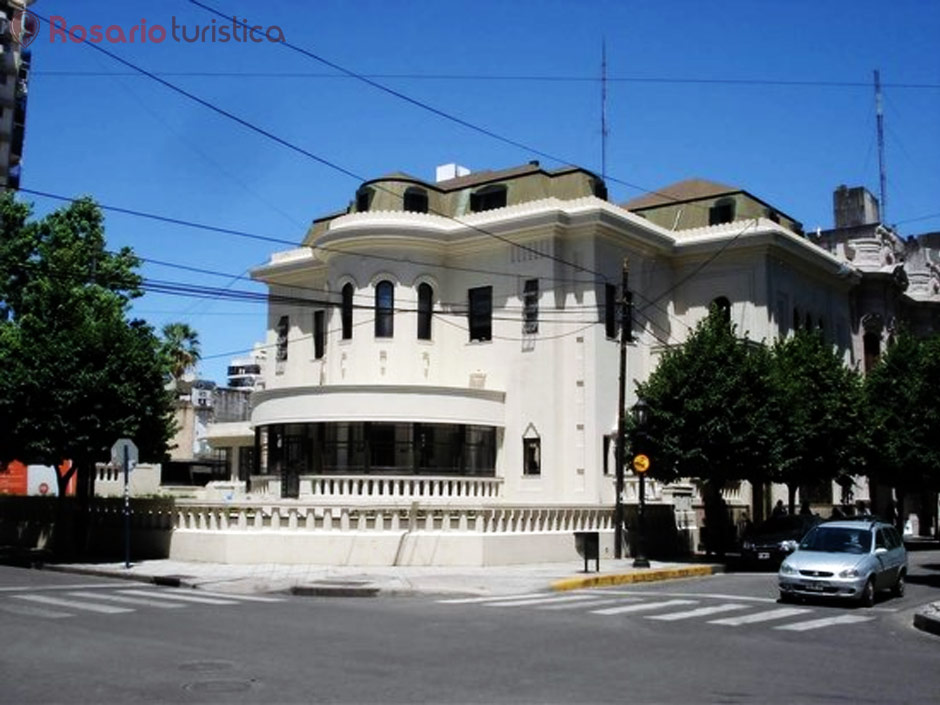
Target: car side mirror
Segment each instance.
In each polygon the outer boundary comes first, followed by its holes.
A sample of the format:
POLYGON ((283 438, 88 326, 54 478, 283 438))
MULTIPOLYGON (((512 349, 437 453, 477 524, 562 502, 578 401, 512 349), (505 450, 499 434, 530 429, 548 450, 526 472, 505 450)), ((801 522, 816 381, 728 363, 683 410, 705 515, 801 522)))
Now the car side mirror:
POLYGON ((877 555, 887 553, 887 548, 881 547, 877 547, 875 550, 875 555, 877 555))

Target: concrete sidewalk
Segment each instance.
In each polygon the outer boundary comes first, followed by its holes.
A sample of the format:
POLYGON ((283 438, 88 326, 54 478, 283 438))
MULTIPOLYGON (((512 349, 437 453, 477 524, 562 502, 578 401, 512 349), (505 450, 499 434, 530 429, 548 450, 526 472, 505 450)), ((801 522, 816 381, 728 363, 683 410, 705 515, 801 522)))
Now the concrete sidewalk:
POLYGON ((567 590, 710 575, 724 570, 723 565, 651 562, 650 569, 633 569, 631 559, 602 561, 600 572, 584 573, 580 562, 487 567, 341 567, 273 564, 241 565, 156 560, 133 563, 128 570, 120 563, 70 564, 45 564, 45 569, 72 573, 120 578, 164 585, 186 586, 198 589, 245 594, 290 591, 296 594, 342 596, 407 595, 414 594, 496 596, 555 590, 567 590))

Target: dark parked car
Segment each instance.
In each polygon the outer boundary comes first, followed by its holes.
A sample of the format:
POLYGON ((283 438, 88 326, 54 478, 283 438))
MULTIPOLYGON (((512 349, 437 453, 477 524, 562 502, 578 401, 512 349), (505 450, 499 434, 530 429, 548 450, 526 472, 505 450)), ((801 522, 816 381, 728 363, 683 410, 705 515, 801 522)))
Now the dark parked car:
POLYGON ((782 561, 797 548, 804 536, 822 520, 817 515, 802 514, 773 517, 758 525, 745 534, 742 543, 742 561, 746 566, 777 569, 782 561))

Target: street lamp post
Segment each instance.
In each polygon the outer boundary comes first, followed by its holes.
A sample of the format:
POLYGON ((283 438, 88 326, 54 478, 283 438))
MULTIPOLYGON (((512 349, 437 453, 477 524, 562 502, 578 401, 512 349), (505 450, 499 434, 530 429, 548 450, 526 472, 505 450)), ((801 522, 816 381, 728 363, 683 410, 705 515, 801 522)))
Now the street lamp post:
POLYGON ((650 464, 649 458, 646 454, 645 444, 639 444, 636 440, 644 439, 648 418, 648 405, 641 397, 631 409, 634 423, 633 464, 634 471, 639 475, 639 495, 636 550, 633 567, 638 568, 650 568, 650 563, 646 556, 645 494, 645 476, 650 464))

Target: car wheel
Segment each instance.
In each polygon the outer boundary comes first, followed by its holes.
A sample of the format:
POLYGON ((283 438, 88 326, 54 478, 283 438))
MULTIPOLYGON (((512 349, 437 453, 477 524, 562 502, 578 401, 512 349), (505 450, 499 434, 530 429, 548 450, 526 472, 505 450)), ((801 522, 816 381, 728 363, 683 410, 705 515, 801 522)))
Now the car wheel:
POLYGON ((862 606, 871 608, 870 607, 874 606, 875 600, 875 590, 874 579, 870 578, 865 585, 859 599, 862 606))
POLYGON ((899 598, 903 597, 905 593, 906 577, 905 573, 902 571, 899 575, 897 581, 893 587, 892 592, 894 596, 899 598))

